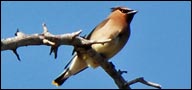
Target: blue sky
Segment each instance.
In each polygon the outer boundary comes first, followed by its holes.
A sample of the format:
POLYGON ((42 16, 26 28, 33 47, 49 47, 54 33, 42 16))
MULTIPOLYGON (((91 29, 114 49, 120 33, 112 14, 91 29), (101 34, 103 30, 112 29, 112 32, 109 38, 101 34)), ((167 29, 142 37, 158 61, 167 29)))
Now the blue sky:
MULTIPOLYGON (((137 2, 133 1, 105 1, 101 2, 97 1, 83 1, 79 2, 75 1, 54 2, 31 2, 1 2, 1 38, 13 37, 18 27, 23 32, 27 34, 42 33, 42 23, 45 22, 50 32, 54 34, 59 34, 75 32, 81 29, 83 30, 82 35, 90 33, 92 29, 108 16, 110 13, 110 8, 116 6, 125 6, 139 11, 135 16, 131 24, 131 35, 129 40, 125 47, 115 56, 111 60, 115 65, 117 69, 125 70, 129 72, 122 76, 127 80, 131 80, 138 77, 143 77, 147 80, 161 84, 163 88, 191 88, 191 7, 191 2, 183 1, 168 2, 158 1, 137 2)), ((72 46, 60 46, 58 53, 58 58, 55 60, 53 55, 49 56, 49 51, 50 47, 46 46, 29 46, 25 47, 21 47, 17 49, 21 59, 21 63, 11 51, 1 51, 1 88, 53 88, 98 88, 118 88, 113 81, 104 71, 101 67, 94 69, 90 68, 70 78, 60 87, 56 87, 50 83, 62 72, 64 67, 71 58, 72 46)), ((139 83, 130 86, 133 88, 153 88, 139 83)))

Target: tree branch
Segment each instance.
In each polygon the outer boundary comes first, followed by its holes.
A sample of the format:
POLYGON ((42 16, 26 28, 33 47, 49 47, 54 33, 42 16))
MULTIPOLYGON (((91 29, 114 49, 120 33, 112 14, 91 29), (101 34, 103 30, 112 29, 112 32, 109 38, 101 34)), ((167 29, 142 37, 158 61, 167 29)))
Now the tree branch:
POLYGON ((77 31, 77 32, 65 34, 58 35, 54 35, 48 32, 48 30, 45 24, 43 24, 43 33, 41 34, 34 34, 28 35, 21 32, 17 29, 16 34, 15 32, 15 37, 8 38, 4 39, 1 40, 1 51, 8 50, 12 50, 19 60, 20 60, 18 53, 17 54, 16 49, 23 46, 36 45, 44 45, 51 46, 50 55, 53 51, 55 54, 55 59, 57 56, 57 50, 60 45, 71 45, 80 47, 85 45, 89 45, 99 43, 103 44, 101 43, 109 42, 110 40, 101 41, 97 41, 87 40, 81 37, 79 37, 79 34, 83 31, 81 30, 77 31))
POLYGON ((133 80, 126 83, 127 86, 129 86, 138 82, 142 83, 146 85, 150 86, 161 89, 161 85, 160 85, 156 83, 150 82, 143 79, 145 78, 142 77, 138 77, 140 78, 137 78, 133 80))
POLYGON ((1 51, 10 50, 12 50, 19 60, 20 60, 18 53, 17 54, 16 49, 23 46, 34 45, 44 45, 51 46, 50 55, 53 51, 55 54, 55 59, 57 56, 57 51, 59 46, 62 45, 71 45, 76 47, 77 48, 82 48, 80 49, 76 49, 81 51, 78 51, 78 52, 87 54, 99 63, 102 68, 111 76, 118 87, 118 88, 123 89, 131 89, 130 86, 131 85, 135 83, 140 82, 147 85, 157 88, 161 88, 159 84, 157 84, 150 82, 145 81, 143 78, 138 78, 129 82, 127 82, 122 76, 121 77, 122 73, 126 73, 126 71, 117 71, 112 63, 113 62, 108 62, 105 57, 104 57, 91 48, 87 50, 88 49, 83 48, 83 46, 87 46, 94 44, 103 44, 108 42, 112 40, 111 39, 100 41, 87 40, 82 37, 79 36, 79 35, 82 31, 80 30, 76 32, 72 33, 58 35, 54 35, 48 32, 48 30, 45 24, 44 23, 42 24, 43 28, 43 32, 40 34, 36 34, 28 35, 23 33, 18 30, 17 30, 15 34, 17 36, 11 38, 3 39, 1 41, 1 51))

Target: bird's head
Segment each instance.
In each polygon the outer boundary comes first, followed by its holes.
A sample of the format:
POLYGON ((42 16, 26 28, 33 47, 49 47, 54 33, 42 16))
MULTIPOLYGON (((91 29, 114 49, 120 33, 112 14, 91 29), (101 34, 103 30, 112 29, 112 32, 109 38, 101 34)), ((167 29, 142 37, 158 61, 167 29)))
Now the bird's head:
POLYGON ((117 7, 113 7, 111 8, 112 12, 116 11, 117 10, 124 14, 133 15, 137 13, 138 11, 125 7, 119 6, 117 7))
POLYGON ((121 15, 123 15, 127 17, 128 22, 131 22, 134 16, 138 11, 136 10, 131 9, 126 7, 120 6, 116 7, 111 8, 111 11, 112 13, 117 11, 121 13, 121 15))

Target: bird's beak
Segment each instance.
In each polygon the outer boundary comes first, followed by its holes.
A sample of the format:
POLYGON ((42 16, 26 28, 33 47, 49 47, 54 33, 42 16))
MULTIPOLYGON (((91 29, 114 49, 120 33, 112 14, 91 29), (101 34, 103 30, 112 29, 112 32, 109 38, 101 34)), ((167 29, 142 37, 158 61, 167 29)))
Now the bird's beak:
POLYGON ((139 11, 136 10, 131 10, 126 14, 135 14, 139 11))

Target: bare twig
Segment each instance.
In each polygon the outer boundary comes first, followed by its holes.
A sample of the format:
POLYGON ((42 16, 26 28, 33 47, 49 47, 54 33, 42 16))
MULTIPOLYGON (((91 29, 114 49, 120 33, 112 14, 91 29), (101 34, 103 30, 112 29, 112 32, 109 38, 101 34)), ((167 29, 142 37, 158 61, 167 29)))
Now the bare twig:
POLYGON ((15 49, 19 47, 31 45, 46 45, 50 46, 59 45, 71 45, 80 46, 85 45, 98 44, 102 44, 110 41, 111 40, 97 41, 93 41, 87 40, 81 37, 79 37, 79 34, 83 31, 81 30, 80 30, 76 32, 65 34, 58 35, 54 35, 49 33, 47 28, 45 24, 43 24, 43 28, 44 30, 42 34, 35 34, 27 35, 19 31, 16 32, 16 36, 14 37, 3 39, 1 39, 1 51, 7 50, 11 50, 15 49))
POLYGON ((17 53, 16 49, 11 50, 13 51, 13 52, 16 56, 19 61, 21 60, 18 53, 17 53))
POLYGON ((21 32, 17 29, 16 34, 15 32, 15 37, 8 38, 6 39, 2 39, 1 42, 1 51, 8 50, 12 50, 16 55, 19 61, 20 59, 20 58, 17 52, 16 53, 16 49, 23 46, 36 45, 44 45, 51 46, 50 55, 53 52, 55 56, 55 58, 57 57, 57 53, 59 46, 64 45, 71 45, 80 47, 85 45, 100 44, 106 43, 110 41, 110 39, 108 40, 101 41, 97 41, 87 40, 81 37, 79 37, 79 34, 83 31, 81 30, 80 30, 76 32, 65 34, 58 35, 54 35, 50 33, 49 32, 47 27, 45 23, 42 24, 43 29, 43 33, 41 34, 34 34, 28 35, 21 32))
POLYGON ((142 77, 138 77, 140 78, 137 78, 133 80, 126 83, 126 86, 129 86, 138 82, 142 83, 146 85, 150 86, 161 89, 161 85, 160 85, 156 83, 150 82, 143 79, 145 78, 142 77))

